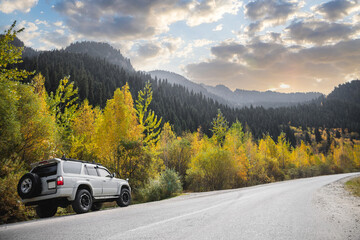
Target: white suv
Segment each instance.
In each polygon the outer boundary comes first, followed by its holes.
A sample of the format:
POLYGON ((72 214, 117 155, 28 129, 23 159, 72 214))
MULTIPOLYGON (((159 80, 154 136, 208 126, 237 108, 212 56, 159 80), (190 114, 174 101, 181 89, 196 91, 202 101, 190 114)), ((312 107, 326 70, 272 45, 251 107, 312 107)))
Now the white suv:
POLYGON ((106 168, 99 164, 64 158, 55 158, 49 160, 36 163, 32 165, 32 170, 21 178, 18 184, 17 191, 23 202, 27 206, 36 205, 36 213, 41 218, 54 216, 58 207, 66 207, 71 204, 76 213, 85 213, 91 210, 95 211, 100 209, 103 202, 116 201, 119 206, 124 207, 128 206, 131 201, 131 189, 127 180, 115 178, 115 174, 111 174, 106 168))

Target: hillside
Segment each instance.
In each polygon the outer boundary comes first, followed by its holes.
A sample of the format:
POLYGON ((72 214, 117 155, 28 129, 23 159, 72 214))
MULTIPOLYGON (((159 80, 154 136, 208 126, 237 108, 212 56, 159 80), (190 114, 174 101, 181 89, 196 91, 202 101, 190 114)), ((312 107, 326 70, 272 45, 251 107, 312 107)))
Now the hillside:
MULTIPOLYGON (((24 47, 22 54, 22 57, 35 57, 39 55, 40 53, 40 51, 37 51, 30 47, 25 46, 24 43, 18 38, 16 36, 12 42, 13 45, 17 47, 24 47)), ((1 34, 0 36, 2 36, 1 34)))
POLYGON ((337 87, 326 97, 329 99, 338 100, 350 103, 360 104, 360 80, 353 80, 353 81, 342 84, 337 87))
POLYGON ((153 79, 159 79, 167 81, 170 84, 183 86, 191 92, 192 91, 195 93, 200 93, 205 96, 225 105, 233 106, 232 105, 229 101, 228 101, 221 97, 208 91, 205 87, 199 84, 197 84, 189 80, 183 76, 175 73, 162 70, 156 70, 152 71, 147 72, 150 74, 153 79))
POLYGON ((107 43, 93 42, 89 41, 85 41, 83 42, 79 42, 73 43, 69 46, 65 48, 65 51, 73 53, 76 53, 87 54, 92 57, 97 58, 104 59, 110 63, 118 66, 121 68, 123 68, 128 71, 135 71, 129 60, 122 55, 119 50, 116 49, 107 43))
POLYGON ((110 63, 103 58, 95 58, 88 55, 59 50, 61 51, 48 51, 42 52, 36 57, 24 58, 24 62, 19 67, 40 72, 46 77, 45 85, 48 92, 55 91, 61 78, 70 75, 70 80, 74 81, 79 90, 80 100, 87 99, 94 106, 104 107, 107 100, 112 97, 115 89, 122 86, 127 82, 129 86, 134 99, 137 97, 137 92, 144 87, 146 81, 151 81, 154 92, 153 102, 150 107, 155 111, 157 115, 162 117, 164 122, 168 121, 172 124, 177 134, 187 131, 195 132, 200 126, 205 134, 211 136, 211 122, 216 115, 217 109, 221 109, 230 124, 238 120, 252 131, 255 138, 259 138, 268 132, 274 139, 283 131, 287 133, 289 140, 292 134, 289 125, 304 129, 317 127, 326 128, 342 128, 352 132, 360 132, 360 108, 356 102, 345 102, 344 100, 349 95, 345 93, 354 89, 353 84, 358 84, 358 80, 347 84, 341 85, 334 90, 334 94, 341 91, 344 98, 339 97, 335 99, 322 97, 307 104, 288 107, 273 108, 267 109, 263 107, 246 107, 242 109, 234 109, 218 102, 200 92, 190 91, 185 87, 178 84, 170 84, 169 81, 155 80, 148 74, 130 71, 110 63))
POLYGON ((314 92, 306 93, 282 93, 270 91, 262 92, 237 89, 234 91, 223 85, 211 86, 203 84, 197 84, 178 74, 166 71, 157 70, 149 72, 152 77, 156 77, 159 79, 166 79, 169 83, 182 85, 191 91, 198 92, 219 102, 233 107, 240 108, 247 106, 247 107, 254 106, 252 107, 261 106, 266 108, 275 107, 291 106, 308 102, 322 96, 322 94, 314 92))

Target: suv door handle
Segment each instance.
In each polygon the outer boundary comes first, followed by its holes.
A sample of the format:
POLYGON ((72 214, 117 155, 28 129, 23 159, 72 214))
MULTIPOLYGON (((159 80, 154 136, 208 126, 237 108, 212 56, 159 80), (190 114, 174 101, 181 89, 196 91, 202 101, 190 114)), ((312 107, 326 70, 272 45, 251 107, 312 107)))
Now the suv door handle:
POLYGON ((106 182, 106 180, 103 180, 103 182, 106 182))
POLYGON ((86 179, 86 181, 90 181, 90 179, 86 179))

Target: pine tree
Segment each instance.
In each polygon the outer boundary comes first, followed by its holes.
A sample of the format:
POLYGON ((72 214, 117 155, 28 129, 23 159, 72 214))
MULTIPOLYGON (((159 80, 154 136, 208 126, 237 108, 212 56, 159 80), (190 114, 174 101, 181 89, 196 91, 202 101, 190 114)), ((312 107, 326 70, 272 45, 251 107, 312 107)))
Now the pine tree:
POLYGON ((319 143, 323 140, 321 134, 319 130, 320 129, 316 127, 314 131, 315 136, 315 140, 318 144, 319 143))

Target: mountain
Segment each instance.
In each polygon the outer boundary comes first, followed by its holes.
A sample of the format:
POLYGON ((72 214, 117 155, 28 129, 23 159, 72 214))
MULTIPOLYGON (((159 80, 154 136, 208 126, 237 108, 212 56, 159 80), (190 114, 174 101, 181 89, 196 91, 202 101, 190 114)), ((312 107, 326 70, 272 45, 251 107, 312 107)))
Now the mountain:
POLYGON ((211 86, 203 84, 197 84, 178 74, 160 70, 150 71, 150 75, 159 79, 166 79, 169 83, 182 85, 191 91, 200 92, 206 96, 229 106, 239 108, 247 106, 261 106, 266 108, 275 107, 291 106, 296 104, 309 102, 323 95, 315 92, 305 93, 282 93, 270 91, 263 92, 257 91, 252 91, 236 89, 235 91, 232 91, 224 85, 211 86))
POLYGON ((18 38, 16 36, 12 42, 13 45, 17 47, 23 47, 24 49, 22 53, 22 57, 35 57, 39 55, 40 53, 41 52, 33 49, 33 48, 25 46, 24 43, 18 38))
POLYGON ((326 97, 330 99, 338 100, 350 103, 359 104, 360 104, 360 80, 353 80, 353 81, 342 84, 337 87, 326 97))
POLYGON ((165 80, 170 84, 183 86, 191 92, 191 91, 195 93, 200 93, 206 97, 210 98, 222 104, 229 105, 231 106, 231 103, 219 96, 208 91, 206 88, 199 84, 197 84, 189 80, 183 76, 172 72, 161 70, 153 70, 155 71, 150 71, 148 72, 154 80, 155 79, 160 79, 165 80))
POLYGON ((219 96, 223 97, 227 97, 227 99, 237 107, 250 106, 262 106, 266 108, 273 107, 277 107, 290 106, 302 103, 310 102, 312 100, 316 99, 323 95, 320 93, 313 92, 305 93, 298 93, 300 92, 292 93, 283 93, 271 91, 259 92, 261 91, 251 91, 247 90, 237 89, 233 92, 225 86, 221 85, 217 85, 216 87, 206 86, 205 84, 207 90, 219 96))
POLYGON ((65 48, 65 51, 73 53, 76 53, 87 54, 92 57, 104 59, 110 63, 118 66, 121 68, 123 68, 128 71, 135 71, 128 58, 126 58, 121 54, 119 50, 116 49, 107 43, 96 42, 90 41, 85 41, 83 42, 79 42, 73 43, 69 46, 65 48))
MULTIPOLYGON (((358 92, 352 90, 358 88, 358 81, 338 86, 327 98, 323 96, 306 104, 300 104, 288 107, 269 108, 255 107, 233 108, 206 96, 201 92, 196 92, 178 84, 173 84, 166 80, 152 79, 150 75, 142 72, 136 72, 122 68, 118 65, 112 64, 100 57, 92 57, 88 54, 68 52, 64 50, 42 51, 37 57, 25 57, 18 68, 42 73, 45 78, 45 87, 48 92, 53 92, 57 89, 60 79, 68 75, 79 90, 80 101, 88 98, 90 105, 104 107, 107 100, 113 97, 113 92, 128 82, 132 96, 136 100, 138 91, 142 89, 147 81, 151 82, 153 90, 153 100, 150 107, 158 116, 163 118, 163 122, 169 122, 178 135, 188 131, 195 132, 200 126, 202 132, 208 136, 212 135, 211 129, 213 120, 220 108, 230 125, 237 120, 241 122, 245 128, 250 130, 255 138, 260 138, 267 133, 276 140, 282 131, 287 134, 287 138, 291 140, 294 133, 290 126, 299 127, 303 129, 312 128, 337 128, 347 129, 347 131, 360 133, 360 107, 357 101, 358 92)), ((217 88, 224 92, 230 91, 224 85, 217 88)))

